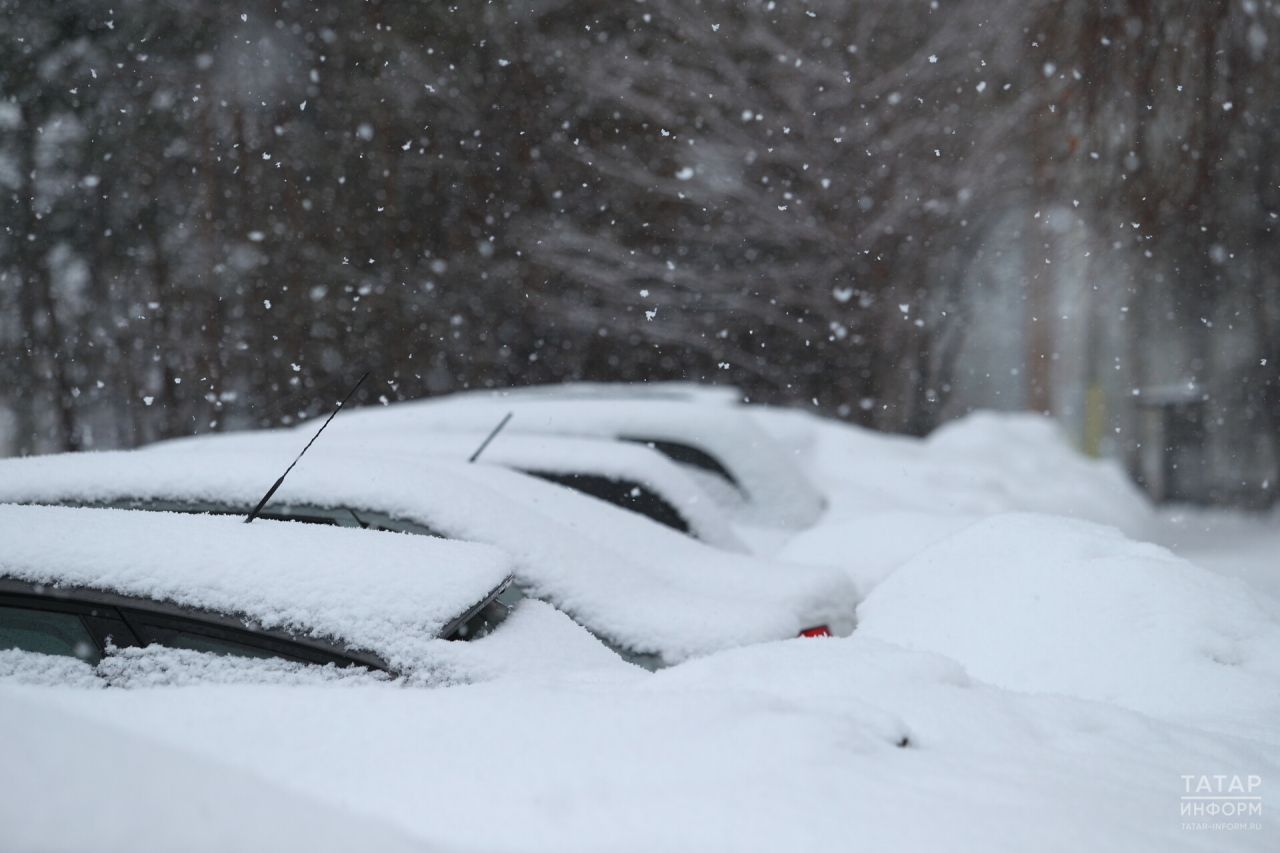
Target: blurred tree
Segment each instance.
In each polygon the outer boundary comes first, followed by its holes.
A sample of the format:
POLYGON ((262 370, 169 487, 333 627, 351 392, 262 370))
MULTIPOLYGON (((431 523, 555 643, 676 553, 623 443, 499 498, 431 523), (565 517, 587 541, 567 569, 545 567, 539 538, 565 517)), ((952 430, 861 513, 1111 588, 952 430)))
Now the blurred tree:
POLYGON ((1271 53, 1276 6, 1269 2, 1132 2, 1103 4, 1074 0, 1042 2, 1032 31, 1049 89, 1046 194, 1064 204, 1072 198, 1094 235, 1093 248, 1119 276, 1130 317, 1128 371, 1135 391, 1180 383, 1209 399, 1207 427, 1216 471, 1207 479, 1212 496, 1228 501, 1275 478, 1280 423, 1271 397, 1280 317, 1275 225, 1280 205, 1280 172, 1269 154, 1275 145, 1277 73, 1271 53))
POLYGON ((1008 191, 1012 180, 1006 150, 1033 103, 1002 85, 1016 72, 1005 31, 983 25, 993 17, 1012 24, 1025 16, 1023 3, 964 3, 939 12, 934 4, 889 2, 778 4, 762 0, 693 3, 657 0, 639 6, 603 4, 553 31, 556 55, 571 58, 582 71, 571 80, 579 106, 548 143, 580 165, 580 176, 564 182, 564 214, 521 234, 521 245, 545 271, 538 310, 561 325, 576 324, 584 335, 604 331, 634 348, 627 366, 597 365, 607 375, 727 378, 770 400, 810 399, 881 427, 921 432, 933 427, 962 320, 955 289, 970 259, 987 202, 1008 191))
MULTIPOLYGON (((375 373, 365 401, 555 380, 684 378, 739 383, 753 399, 803 402, 879 428, 925 433, 943 416, 957 354, 980 307, 964 289, 1010 216, 1064 207, 1083 224, 1093 266, 1127 298, 1134 383, 1192 379, 1214 389, 1231 442, 1271 441, 1280 422, 1278 261, 1273 246, 1280 164, 1275 156, 1274 2, 1042 0, 818 0, 784 5, 773 0, 543 0, 454 5, 391 0, 221 4, 210 0, 55 0, 40 4, 0 0, 0 207, 0 370, 19 452, 133 444, 188 432, 293 422, 323 410, 365 368, 375 373)), ((1045 220, 1019 231, 1025 275, 1028 405, 1051 409, 1060 345, 1044 322, 1068 274, 1041 262, 1056 254, 1045 220)))

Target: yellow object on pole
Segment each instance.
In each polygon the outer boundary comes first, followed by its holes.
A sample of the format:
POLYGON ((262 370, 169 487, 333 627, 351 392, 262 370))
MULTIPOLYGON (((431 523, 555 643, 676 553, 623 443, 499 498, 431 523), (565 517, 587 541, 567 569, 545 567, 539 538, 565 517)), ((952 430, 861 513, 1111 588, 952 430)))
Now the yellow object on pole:
POLYGON ((1085 394, 1085 412, 1082 448, 1083 452, 1089 456, 1096 457, 1100 455, 1100 449, 1101 441, 1105 427, 1105 398, 1101 384, 1094 382, 1087 386, 1085 394))

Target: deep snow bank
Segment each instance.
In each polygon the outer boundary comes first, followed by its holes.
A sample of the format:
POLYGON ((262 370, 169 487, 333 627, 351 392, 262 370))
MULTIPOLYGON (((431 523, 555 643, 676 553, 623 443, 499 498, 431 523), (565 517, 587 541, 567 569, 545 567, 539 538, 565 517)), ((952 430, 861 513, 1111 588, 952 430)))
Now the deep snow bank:
POLYGON ((660 673, 602 678, 593 666, 579 678, 558 674, 435 690, 318 687, 214 686, 176 690, 88 691, 0 688, 0 701, 12 694, 83 719, 94 728, 107 723, 249 772, 269 782, 446 845, 493 851, 762 851, 797 850, 956 851, 1065 851, 1275 850, 1275 831, 1195 834, 1179 826, 1180 773, 1245 773, 1280 779, 1280 752, 1274 746, 1210 734, 1106 705, 1058 696, 1030 695, 977 683, 952 661, 858 637, 788 640, 718 653, 660 673))
POLYGON ((860 607, 860 633, 911 648, 937 652, 958 661, 975 678, 1015 690, 1053 693, 1110 703, 1173 721, 1280 742, 1280 622, 1275 611, 1241 584, 1209 573, 1152 544, 1132 542, 1117 531, 1086 522, 1035 514, 1006 514, 983 520, 921 552, 882 582, 860 607))
POLYGON ((798 411, 763 407, 751 410, 756 420, 789 449, 806 471, 846 511, 914 510, 977 516, 1013 511, 1045 512, 1100 522, 1131 530, 1146 522, 1152 513, 1146 499, 1114 460, 1091 459, 1075 449, 1053 419, 1030 413, 978 412, 943 425, 924 439, 882 433, 798 411))
POLYGON ((1135 535, 1146 528, 1153 513, 1145 498, 1115 461, 1091 459, 1076 451, 1053 420, 1035 414, 979 412, 943 426, 924 439, 881 433, 795 410, 761 407, 752 409, 754 418, 788 450, 828 497, 829 510, 817 524, 786 542, 777 553, 778 558, 803 564, 843 566, 864 595, 915 554, 981 518, 1004 512, 1042 512, 1109 524, 1135 535))

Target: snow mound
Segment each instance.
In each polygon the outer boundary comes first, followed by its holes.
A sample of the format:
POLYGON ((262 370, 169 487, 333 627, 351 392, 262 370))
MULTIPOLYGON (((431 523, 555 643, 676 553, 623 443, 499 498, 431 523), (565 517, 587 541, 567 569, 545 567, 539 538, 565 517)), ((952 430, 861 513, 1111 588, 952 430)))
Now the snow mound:
POLYGON ((887 576, 922 550, 970 525, 977 519, 973 516, 914 510, 886 510, 872 513, 835 514, 787 543, 776 555, 779 559, 806 565, 841 565, 864 597, 887 576))
POLYGON ((1052 693, 1104 702, 1208 729, 1279 740, 1274 721, 1280 717, 1280 621, 1240 584, 1212 575, 1154 545, 1129 541, 1118 531, 1085 522, 1033 514, 1008 514, 986 519, 925 550, 884 580, 859 607, 862 635, 952 657, 975 678, 1019 691, 1052 693))
POLYGON ((481 601, 511 574, 510 560, 502 551, 482 545, 379 532, 259 520, 250 526, 234 515, 221 517, 103 509, 0 505, 0 575, 31 583, 77 587, 151 599, 248 618, 263 626, 324 638, 375 653, 399 670, 412 670, 428 662, 424 647, 450 622, 481 601))
POLYGON ((950 487, 962 496, 972 512, 984 514, 1007 511, 1028 511, 1064 515, 1134 530, 1149 519, 1152 511, 1143 494, 1115 461, 1092 459, 1076 450, 1053 419, 1030 413, 1000 413, 983 411, 941 426, 925 440, 926 454, 951 481, 950 487))
POLYGON ((794 410, 759 407, 752 416, 795 456, 832 502, 832 511, 824 521, 850 513, 865 514, 894 509, 979 517, 998 513, 1024 511, 1057 514, 1117 526, 1129 532, 1139 532, 1153 515, 1148 501, 1114 460, 1091 459, 1075 449, 1053 419, 1030 413, 977 412, 941 426, 925 439, 883 433, 794 410))
POLYGON ((1114 461, 1090 459, 1076 451, 1053 421, 1040 415, 979 412, 942 426, 926 439, 880 433, 796 410, 757 407, 752 416, 792 454, 827 495, 830 509, 816 525, 792 537, 772 552, 780 559, 805 564, 842 566, 864 596, 893 571, 926 548, 982 518, 1006 512, 1043 512, 1116 526, 1135 536, 1148 529, 1153 513, 1145 498, 1114 461))
POLYGON ((607 680, 648 676, 646 671, 623 660, 585 629, 545 602, 527 599, 519 602, 504 622, 487 636, 467 642, 442 644, 437 651, 439 666, 455 673, 458 680, 475 683, 497 679, 537 680, 566 677, 576 680, 607 680))

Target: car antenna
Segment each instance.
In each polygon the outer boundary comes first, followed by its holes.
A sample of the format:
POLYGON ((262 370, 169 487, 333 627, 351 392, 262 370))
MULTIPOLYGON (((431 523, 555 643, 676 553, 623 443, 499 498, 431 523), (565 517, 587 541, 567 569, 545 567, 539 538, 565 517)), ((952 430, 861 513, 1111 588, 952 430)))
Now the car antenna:
POLYGON ((368 376, 370 372, 366 371, 330 415, 326 421, 275 483, 271 487, 251 512, 247 516, 244 523, 251 523, 258 515, 266 504, 279 488, 287 476, 301 458, 332 420, 368 376))
POLYGON ((514 412, 508 412, 505 416, 485 439, 468 460, 469 463, 474 463, 479 457, 491 442, 513 417, 514 412))

